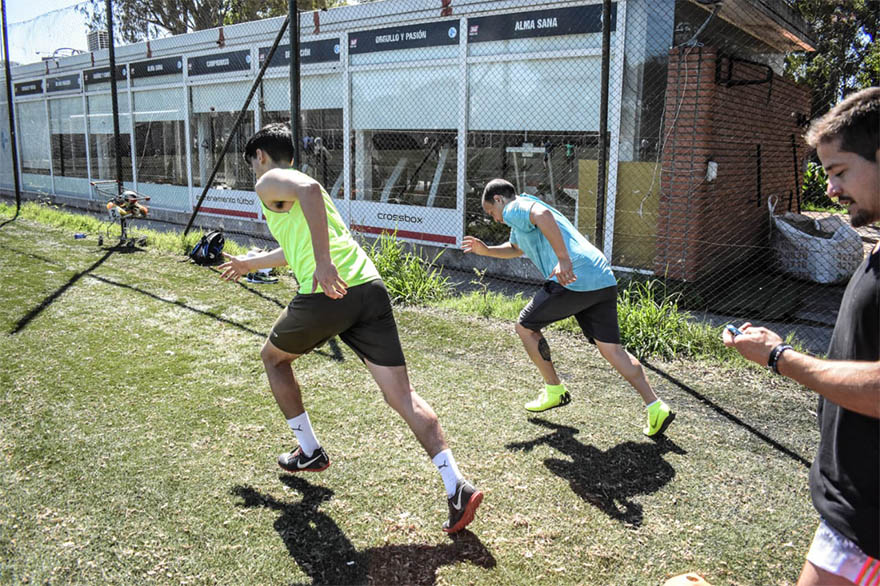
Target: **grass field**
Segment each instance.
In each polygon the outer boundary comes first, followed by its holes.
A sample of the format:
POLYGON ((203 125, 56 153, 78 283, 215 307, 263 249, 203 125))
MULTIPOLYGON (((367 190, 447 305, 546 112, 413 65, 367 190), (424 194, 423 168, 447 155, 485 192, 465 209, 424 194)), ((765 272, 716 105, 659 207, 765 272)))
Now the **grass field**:
POLYGON ((447 509, 439 476, 402 421, 386 405, 354 353, 334 341, 296 363, 312 421, 334 464, 324 473, 299 477, 281 472, 274 458, 294 441, 272 398, 258 357, 262 339, 291 294, 290 278, 269 286, 222 283, 214 272, 157 250, 114 250, 96 247, 94 237, 75 241, 72 229, 51 227, 23 218, 0 226, 0 332, 0 583, 167 584, 660 584, 671 576, 695 570, 713 584, 793 584, 817 521, 809 499, 806 473, 818 440, 813 395, 784 379, 717 360, 646 361, 657 390, 679 413, 665 440, 655 442, 641 436, 642 412, 638 397, 579 336, 557 330, 547 333, 557 365, 573 394, 573 404, 532 418, 520 406, 539 391, 538 379, 509 321, 469 316, 445 308, 403 307, 396 312, 413 383, 439 414, 462 471, 487 494, 471 529, 451 539, 439 530, 447 509))

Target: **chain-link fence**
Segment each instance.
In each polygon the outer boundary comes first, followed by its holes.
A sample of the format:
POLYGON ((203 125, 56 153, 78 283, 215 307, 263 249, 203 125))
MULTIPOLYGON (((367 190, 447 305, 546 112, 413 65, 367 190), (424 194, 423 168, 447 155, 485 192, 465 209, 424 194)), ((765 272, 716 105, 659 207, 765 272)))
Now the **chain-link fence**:
MULTIPOLYGON (((447 249, 439 260, 467 283, 475 266, 516 289, 541 278, 525 259, 498 261, 460 253, 463 235, 474 235, 493 245, 507 240, 508 229, 485 216, 479 199, 486 181, 500 176, 559 210, 608 257, 621 280, 660 278, 694 316, 717 323, 750 319, 796 335, 811 350, 824 351, 851 263, 878 233, 870 227, 854 234, 824 195, 823 178, 802 138, 810 114, 811 92, 782 76, 784 55, 815 48, 807 25, 786 1, 622 0, 615 2, 388 0, 300 14, 300 159, 297 166, 323 183, 352 230, 368 236, 388 231, 423 247, 447 249)), ((290 35, 285 32, 261 79, 257 76, 285 19, 273 18, 117 48, 119 147, 125 186, 150 197, 152 217, 183 225, 204 193, 195 224, 261 237, 268 235, 250 170, 241 157, 245 141, 263 124, 291 119, 290 35), (257 90, 236 131, 233 125, 255 81, 257 90)), ((60 60, 16 67, 13 71, 22 186, 28 194, 46 194, 71 205, 100 205, 101 196, 89 182, 115 179, 115 147, 107 50, 60 60)), ((2 185, 9 192, 8 153, 4 142, 2 185)))

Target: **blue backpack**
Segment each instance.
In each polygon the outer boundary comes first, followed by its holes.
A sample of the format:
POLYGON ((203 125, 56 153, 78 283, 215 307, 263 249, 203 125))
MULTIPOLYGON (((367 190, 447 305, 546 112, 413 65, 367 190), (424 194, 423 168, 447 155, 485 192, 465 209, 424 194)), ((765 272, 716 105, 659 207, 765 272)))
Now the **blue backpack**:
POLYGON ((188 255, 197 265, 210 265, 214 264, 222 258, 222 253, 225 241, 222 231, 214 230, 204 235, 188 255))

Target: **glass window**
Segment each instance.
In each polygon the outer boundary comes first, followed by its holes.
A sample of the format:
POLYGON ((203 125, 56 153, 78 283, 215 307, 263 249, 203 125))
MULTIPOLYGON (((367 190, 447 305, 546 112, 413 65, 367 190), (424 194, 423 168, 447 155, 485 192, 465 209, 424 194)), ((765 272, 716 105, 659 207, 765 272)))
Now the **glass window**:
MULTIPOLYGON (((106 180, 116 179, 115 143, 114 139, 111 94, 90 95, 87 99, 89 127, 89 146, 91 161, 91 175, 93 179, 106 180)), ((128 96, 124 93, 119 93, 118 98, 120 149, 123 181, 132 181, 131 134, 131 118, 129 112, 128 96)))
MULTIPOLYGON (((344 194, 343 178, 343 92, 341 75, 335 73, 303 76, 301 93, 302 139, 301 151, 303 162, 300 168, 323 185, 332 198, 342 198, 344 194)), ((289 81, 285 78, 264 80, 261 89, 261 121, 263 125, 279 122, 288 123, 290 118, 289 81)))
MULTIPOLYGON (((468 47, 469 56, 505 55, 514 54, 523 54, 548 51, 581 50, 588 48, 601 49, 602 39, 601 32, 598 33, 544 37, 512 39, 487 42, 471 42, 468 47)), ((612 31, 612 44, 615 35, 612 31)))
MULTIPOLYGON (((481 206, 480 195, 485 184, 493 178, 502 177, 513 183, 519 192, 535 195, 554 207, 574 222, 578 198, 579 160, 598 158, 598 132, 548 130, 534 131, 518 131, 497 129, 492 131, 472 131, 468 133, 467 158, 467 233, 482 237, 484 229, 489 223, 481 206)), ((504 237, 500 241, 506 240, 506 230, 498 228, 504 237)))
POLYGON ((353 172, 356 199, 399 204, 455 209, 456 204, 457 155, 456 129, 436 130, 385 130, 354 131, 354 150, 361 155, 356 157, 353 172))
POLYGON ((458 102, 459 96, 458 67, 451 65, 443 65, 435 67, 355 72, 352 76, 352 127, 354 151, 352 177, 356 199, 399 204, 446 208, 456 208, 458 102))
POLYGON ((673 42, 673 30, 674 0, 655 0, 654 2, 629 4, 626 13, 627 22, 626 55, 621 106, 620 143, 619 157, 621 161, 657 161, 661 141, 662 121, 665 104, 669 49, 673 42))
MULTIPOLYGON (((192 155, 192 177, 194 186, 203 187, 211 173, 250 89, 250 83, 231 83, 222 85, 196 86, 191 89, 191 137, 193 142, 192 155)), ((247 111, 210 187, 220 189, 253 190, 254 177, 250 168, 242 158, 246 141, 253 135, 254 117, 253 111, 247 111)))
MULTIPOLYGON (((0 97, 0 124, 0 185, 11 186, 14 184, 14 178, 12 172, 13 168, 12 147, 10 128, 8 124, 9 118, 8 106, 4 91, 0 97)), ((5 85, 5 78, 0 77, 0 79, 5 85)))
POLYGON ((352 124, 354 129, 401 129, 416 128, 435 129, 456 128, 458 123, 459 70, 456 65, 412 68, 402 70, 382 70, 360 71, 352 74, 351 100, 352 104, 352 124))
POLYGON ((601 57, 595 57, 547 59, 472 64, 468 75, 470 102, 469 127, 476 130, 506 129, 506 130, 598 131, 601 81, 601 57))
POLYGON ((306 110, 302 112, 303 119, 302 134, 303 145, 301 151, 303 159, 302 170, 320 182, 332 196, 340 198, 344 195, 343 176, 343 110, 339 109, 326 109, 306 110))
POLYGON ((22 173, 29 174, 50 175, 49 142, 49 127, 45 102, 41 101, 19 103, 16 105, 17 113, 17 120, 19 131, 17 136, 20 146, 20 162, 22 173))
MULTIPOLYGON (((342 198, 344 194, 343 178, 343 133, 342 129, 343 113, 342 108, 336 109, 305 110, 301 111, 302 121, 302 137, 301 154, 304 162, 299 168, 323 185, 330 196, 336 198, 342 198)), ((286 110, 266 110, 261 113, 261 120, 263 125, 274 123, 289 123, 290 113, 286 110)))
POLYGON ((473 64, 469 73, 469 125, 467 163, 468 192, 466 217, 468 233, 478 235, 486 222, 478 195, 487 181, 496 177, 507 178, 521 192, 533 194, 550 204, 574 222, 578 203, 579 159, 597 159, 600 96, 601 58, 593 56, 561 59, 540 59, 473 64))
MULTIPOLYGON (((343 96, 342 76, 336 72, 332 74, 311 74, 303 76, 301 82, 301 110, 339 109, 343 107, 343 96)), ((264 110, 277 111, 290 110, 290 85, 287 77, 281 78, 265 79, 261 85, 261 96, 264 110)))
POLYGON ((168 89, 134 92, 135 160, 138 182, 187 186, 184 114, 184 95, 182 89, 168 89))
POLYGON ((50 100, 49 105, 52 162, 55 175, 65 177, 88 177, 87 167, 84 117, 82 99, 78 97, 50 100))

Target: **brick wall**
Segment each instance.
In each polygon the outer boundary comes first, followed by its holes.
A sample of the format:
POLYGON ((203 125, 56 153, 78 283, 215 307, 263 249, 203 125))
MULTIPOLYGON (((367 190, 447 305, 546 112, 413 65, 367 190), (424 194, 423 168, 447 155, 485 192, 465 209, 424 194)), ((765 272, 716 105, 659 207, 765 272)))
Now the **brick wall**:
POLYGON ((807 149, 802 138, 803 129, 800 125, 810 106, 809 90, 775 75, 762 84, 738 85, 736 81, 767 80, 768 67, 730 59, 709 47, 674 48, 670 53, 667 89, 662 167, 662 190, 659 203, 656 250, 654 268, 656 275, 689 281, 739 262, 767 246, 769 234, 767 200, 771 195, 778 198, 777 211, 796 208, 797 188, 807 149), (710 183, 705 177, 709 160, 718 163, 717 178, 710 183))

